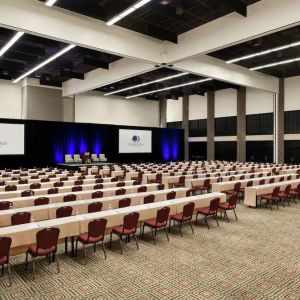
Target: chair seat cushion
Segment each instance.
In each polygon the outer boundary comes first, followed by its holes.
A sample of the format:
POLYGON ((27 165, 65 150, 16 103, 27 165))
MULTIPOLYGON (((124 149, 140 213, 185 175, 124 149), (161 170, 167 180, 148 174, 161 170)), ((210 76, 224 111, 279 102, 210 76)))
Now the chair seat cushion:
POLYGON ((135 231, 135 229, 130 230, 126 229, 125 228, 123 232, 123 226, 116 226, 118 227, 114 227, 112 230, 112 232, 118 235, 122 235, 121 234, 125 235, 129 235, 134 233, 135 231))
POLYGON ((264 195, 260 198, 263 199, 264 199, 268 201, 273 201, 276 199, 271 195, 273 194, 268 194, 264 195))
POLYGON ((286 195, 284 192, 280 192, 278 195, 279 198, 283 198, 287 196, 286 195))
POLYGON ((228 195, 228 194, 232 194, 236 191, 232 190, 226 190, 222 192, 228 195))
POLYGON ((206 190, 209 188, 205 186, 193 186, 194 189, 199 190, 206 190))
POLYGON ((79 235, 78 240, 82 242, 82 243, 89 244, 89 243, 92 244, 96 243, 102 240, 103 240, 103 235, 96 237, 90 237, 89 238, 88 233, 83 233, 79 235))
POLYGON ((56 252, 56 247, 54 246, 48 249, 37 249, 37 246, 35 245, 31 245, 28 249, 28 251, 31 255, 36 256, 45 256, 52 253, 56 252))
POLYGON ((162 223, 160 222, 156 223, 156 219, 152 219, 152 220, 145 221, 144 224, 144 225, 154 228, 161 228, 166 226, 166 223, 162 223))
POLYGON ((6 256, 4 256, 0 258, 0 266, 1 266, 7 263, 8 261, 8 257, 6 256))
POLYGON ((171 218, 172 220, 181 221, 187 221, 191 218, 187 217, 183 217, 183 214, 181 213, 177 213, 179 214, 172 215, 171 218))
POLYGON ((202 207, 204 208, 200 208, 196 211, 199 213, 205 215, 212 215, 216 212, 210 212, 210 208, 208 207, 202 207))
POLYGON ((290 195, 295 196, 299 195, 299 192, 297 191, 290 191, 290 195))

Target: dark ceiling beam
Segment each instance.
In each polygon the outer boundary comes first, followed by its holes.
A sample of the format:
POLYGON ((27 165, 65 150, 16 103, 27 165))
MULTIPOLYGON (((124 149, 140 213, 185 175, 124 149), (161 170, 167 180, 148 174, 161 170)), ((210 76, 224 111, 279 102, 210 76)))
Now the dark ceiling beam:
POLYGON ((233 10, 239 14, 245 17, 247 17, 247 5, 245 4, 240 0, 221 0, 222 3, 227 7, 233 10))
POLYGON ((62 87, 62 83, 59 81, 49 79, 41 78, 40 80, 40 84, 43 85, 51 86, 56 87, 62 87))
POLYGON ((83 64, 99 68, 105 69, 109 69, 109 64, 105 62, 95 58, 88 57, 84 57, 83 60, 83 64))
POLYGON ((75 79, 84 80, 84 75, 83 73, 73 72, 74 71, 61 70, 61 76, 66 77, 71 79, 75 79))
POLYGON ((45 50, 44 48, 32 46, 21 44, 17 43, 19 44, 15 44, 11 49, 12 50, 18 52, 24 53, 29 55, 38 56, 45 56, 45 50))
POLYGON ((0 79, 7 80, 12 80, 13 79, 12 76, 3 74, 0 72, 0 79))
POLYGON ((34 63, 38 58, 37 56, 29 55, 24 53, 13 51, 9 51, 5 53, 4 57, 7 59, 17 60, 18 61, 30 63, 34 63))
POLYGON ((16 71, 24 71, 25 67, 25 64, 23 63, 13 61, 5 60, 1 60, 0 63, 0 69, 16 71))
POLYGON ((61 42, 53 40, 46 38, 44 38, 37 36, 27 34, 22 37, 22 43, 25 43, 30 42, 40 44, 40 45, 52 47, 59 48, 61 47, 61 42))

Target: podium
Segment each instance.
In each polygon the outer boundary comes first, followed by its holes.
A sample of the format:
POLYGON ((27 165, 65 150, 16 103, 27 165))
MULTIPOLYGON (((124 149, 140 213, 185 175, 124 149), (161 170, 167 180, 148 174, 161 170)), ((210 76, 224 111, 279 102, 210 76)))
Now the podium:
POLYGON ((87 164, 91 163, 91 156, 90 152, 84 152, 82 155, 82 162, 85 164, 87 164))

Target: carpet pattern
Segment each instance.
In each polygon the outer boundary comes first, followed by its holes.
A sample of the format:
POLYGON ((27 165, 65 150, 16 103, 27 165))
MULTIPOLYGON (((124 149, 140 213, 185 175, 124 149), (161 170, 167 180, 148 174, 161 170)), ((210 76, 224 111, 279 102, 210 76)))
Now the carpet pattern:
POLYGON ((123 255, 120 255, 118 242, 114 241, 112 249, 107 249, 108 257, 105 261, 100 245, 94 254, 92 247, 88 249, 88 263, 84 265, 83 253, 79 246, 79 255, 74 259, 63 254, 63 246, 59 246, 59 255, 61 272, 57 275, 55 263, 48 266, 44 258, 36 263, 36 280, 32 281, 31 266, 28 271, 24 270, 25 254, 12 258, 12 287, 7 287, 7 276, 0 278, 0 300, 21 299, 49 299, 53 300, 72 299, 128 299, 137 300, 210 299, 214 300, 229 299, 258 300, 269 299, 300 300, 300 207, 299 203, 279 210, 261 209, 250 209, 241 204, 237 207, 238 221, 229 212, 230 224, 222 218, 219 229, 214 220, 209 220, 210 230, 203 224, 196 227, 194 236, 189 226, 184 226, 182 239, 176 228, 172 228, 169 243, 163 232, 158 233, 156 246, 152 243, 151 234, 147 232, 144 241, 139 240, 140 248, 137 252, 134 241, 123 247, 123 255))

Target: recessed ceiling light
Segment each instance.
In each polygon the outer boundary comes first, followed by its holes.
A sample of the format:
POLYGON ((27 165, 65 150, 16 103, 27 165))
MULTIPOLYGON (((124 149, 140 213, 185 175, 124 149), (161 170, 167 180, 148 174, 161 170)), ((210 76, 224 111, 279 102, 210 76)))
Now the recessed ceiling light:
POLYGON ((300 57, 292 59, 290 59, 281 61, 274 63, 263 65, 251 68, 249 69, 252 71, 258 70, 271 67, 279 65, 287 64, 295 62, 300 61, 300 57))
POLYGON ((56 1, 57 3, 57 0, 49 0, 47 1, 46 1, 45 5, 50 7, 54 5, 56 1))

